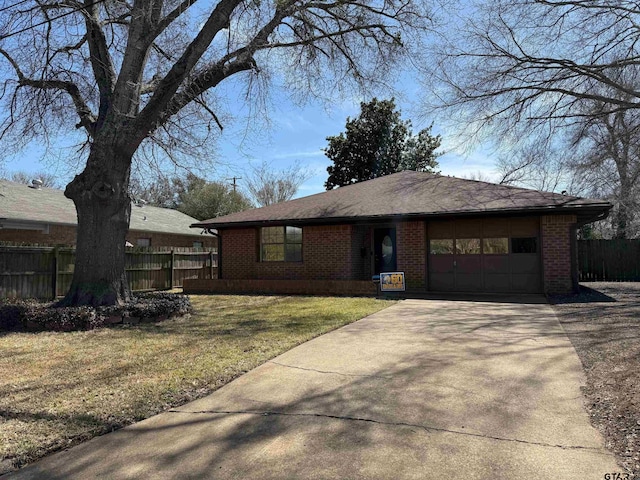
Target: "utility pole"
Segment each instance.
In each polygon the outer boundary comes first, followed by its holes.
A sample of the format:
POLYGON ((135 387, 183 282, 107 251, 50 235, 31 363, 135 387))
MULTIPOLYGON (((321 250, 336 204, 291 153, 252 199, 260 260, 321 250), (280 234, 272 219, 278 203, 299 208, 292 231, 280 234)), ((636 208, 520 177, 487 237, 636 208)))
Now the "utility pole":
POLYGON ((236 181, 242 179, 242 177, 237 177, 233 176, 235 177, 227 178, 227 180, 232 180, 233 190, 235 193, 237 186, 236 181))

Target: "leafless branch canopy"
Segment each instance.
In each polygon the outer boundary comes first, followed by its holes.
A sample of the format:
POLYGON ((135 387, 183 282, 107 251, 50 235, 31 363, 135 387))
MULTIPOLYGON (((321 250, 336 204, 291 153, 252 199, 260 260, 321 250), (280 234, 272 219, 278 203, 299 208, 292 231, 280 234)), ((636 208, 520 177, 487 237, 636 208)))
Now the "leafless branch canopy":
POLYGON ((401 53, 409 51, 417 32, 429 28, 429 19, 422 3, 411 0, 269 0, 219 0, 212 3, 194 0, 35 0, 35 4, 17 5, 4 12, 0 21, 0 69, 5 79, 0 89, 5 114, 0 120, 0 139, 22 139, 68 131, 72 125, 83 130, 89 143, 113 140, 124 153, 132 154, 146 138, 168 154, 186 139, 191 144, 195 123, 207 138, 224 127, 215 91, 224 80, 239 74, 251 86, 257 85, 256 79, 269 79, 272 74, 281 82, 305 91, 320 79, 337 87, 352 85, 360 86, 377 81, 390 71, 401 53), (126 125, 128 134, 123 136, 120 127, 126 125))
POLYGON ((299 165, 282 170, 277 170, 264 161, 261 165, 253 168, 247 179, 247 190, 254 201, 258 206, 262 207, 286 201, 292 199, 298 191, 301 185, 312 176, 310 171, 303 168, 299 165))
POLYGON ((640 37, 640 7, 637 2, 622 0, 526 0, 515 2, 508 0, 497 0, 490 2, 483 2, 465 11, 468 17, 457 19, 459 27, 435 47, 438 60, 431 71, 441 82, 432 106, 438 103, 456 112, 455 116, 463 122, 506 135, 512 140, 520 135, 513 130, 515 125, 527 122, 531 125, 570 121, 584 114, 579 104, 585 100, 601 102, 612 113, 629 108, 640 109, 640 92, 637 74, 640 63, 639 41, 640 37))

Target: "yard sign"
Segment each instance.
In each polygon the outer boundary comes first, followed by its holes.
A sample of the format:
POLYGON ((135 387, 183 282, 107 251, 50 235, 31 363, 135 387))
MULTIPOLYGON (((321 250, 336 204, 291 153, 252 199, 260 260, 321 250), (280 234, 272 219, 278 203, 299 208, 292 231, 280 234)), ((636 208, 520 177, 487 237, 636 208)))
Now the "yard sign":
POLYGON ((401 291, 405 291, 405 281, 404 272, 389 272, 385 273, 380 273, 380 290, 383 292, 401 291))

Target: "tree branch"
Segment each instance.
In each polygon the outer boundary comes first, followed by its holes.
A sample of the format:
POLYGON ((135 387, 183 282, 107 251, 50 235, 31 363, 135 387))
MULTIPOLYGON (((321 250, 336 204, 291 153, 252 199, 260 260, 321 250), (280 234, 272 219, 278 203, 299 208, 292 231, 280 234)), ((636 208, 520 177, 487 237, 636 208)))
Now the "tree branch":
POLYGON ((83 126, 89 135, 93 137, 95 133, 95 125, 96 119, 87 104, 83 98, 77 85, 72 82, 52 79, 32 79, 25 76, 17 63, 4 49, 0 49, 0 54, 6 58, 13 68, 18 78, 18 85, 21 87, 25 86, 42 90, 57 90, 66 92, 71 97, 80 120, 78 127, 83 126))
POLYGON ((104 32, 98 18, 97 13, 98 9, 93 0, 85 0, 84 6, 85 22, 87 31, 86 35, 90 53, 90 59, 95 79, 100 95, 100 102, 98 116, 98 122, 103 122, 111 102, 116 81, 115 69, 111 57, 104 32))

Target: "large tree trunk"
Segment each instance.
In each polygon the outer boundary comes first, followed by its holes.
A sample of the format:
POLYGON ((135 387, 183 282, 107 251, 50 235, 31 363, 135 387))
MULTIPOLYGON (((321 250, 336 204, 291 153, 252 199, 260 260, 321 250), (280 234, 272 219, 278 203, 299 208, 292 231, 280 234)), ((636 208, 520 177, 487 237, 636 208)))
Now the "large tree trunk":
POLYGON ((125 244, 130 220, 131 202, 128 190, 131 160, 131 155, 114 145, 93 143, 85 170, 71 181, 65 191, 65 195, 73 200, 76 206, 78 220, 76 256, 74 275, 70 289, 60 305, 90 305, 94 306, 122 304, 130 299, 131 295, 125 272, 125 244))

